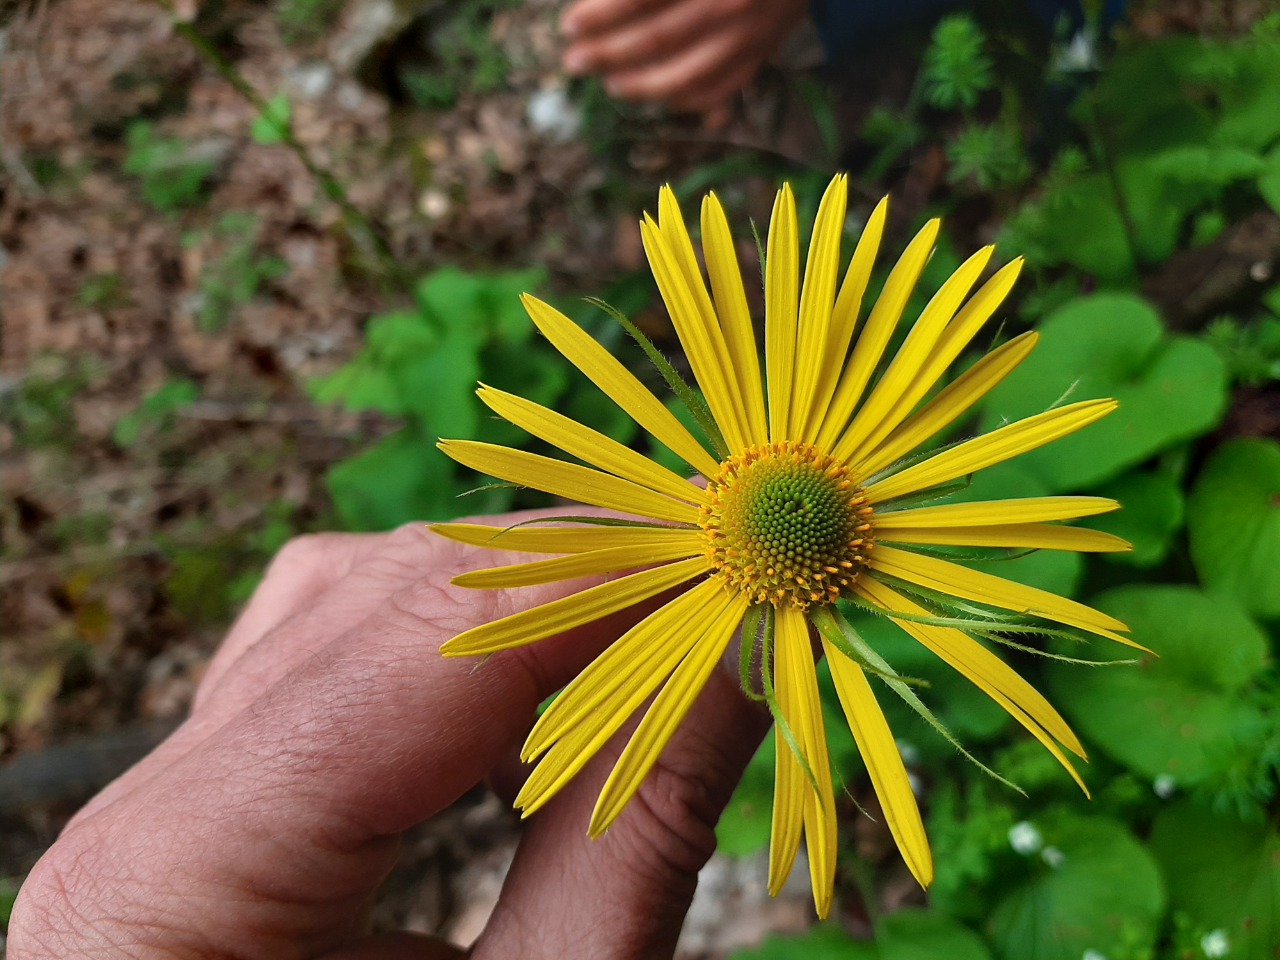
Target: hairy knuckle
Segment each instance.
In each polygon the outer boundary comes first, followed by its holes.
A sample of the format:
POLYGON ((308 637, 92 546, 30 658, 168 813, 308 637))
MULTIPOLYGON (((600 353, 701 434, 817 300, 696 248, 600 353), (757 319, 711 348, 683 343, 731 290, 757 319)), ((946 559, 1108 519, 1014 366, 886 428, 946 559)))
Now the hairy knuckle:
POLYGON ((719 809, 702 775, 694 775, 659 758, 630 804, 635 809, 630 819, 636 841, 649 855, 629 859, 641 869, 656 870, 669 880, 673 877, 695 877, 713 853, 716 845, 715 828, 719 809))

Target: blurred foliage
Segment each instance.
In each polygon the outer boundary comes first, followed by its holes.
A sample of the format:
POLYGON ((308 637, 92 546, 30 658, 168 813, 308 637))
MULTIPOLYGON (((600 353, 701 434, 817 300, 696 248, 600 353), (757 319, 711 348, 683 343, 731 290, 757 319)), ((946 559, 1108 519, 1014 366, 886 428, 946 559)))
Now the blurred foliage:
POLYGON ((397 79, 415 104, 432 109, 447 109, 454 106, 463 93, 481 94, 500 88, 505 82, 510 65, 502 49, 491 37, 490 24, 494 14, 513 5, 513 0, 472 0, 463 4, 447 4, 426 13, 422 19, 425 56, 397 65, 397 79))
POLYGON ((276 8, 276 17, 282 37, 286 43, 297 45, 312 43, 326 35, 347 0, 280 0, 276 8))
POLYGON ((196 302, 196 323, 203 333, 217 333, 225 329, 233 320, 237 310, 254 299, 264 282, 284 276, 288 271, 288 264, 276 255, 259 255, 260 218, 255 214, 244 211, 228 211, 218 218, 207 233, 189 232, 183 236, 184 246, 206 248, 206 258, 201 265, 196 302))
POLYGON ((637 429, 629 419, 583 390, 592 389, 536 332, 518 297, 539 287, 545 279, 541 269, 473 274, 447 266, 428 275, 417 285, 415 308, 382 314, 369 323, 365 348, 347 365, 310 386, 315 400, 338 403, 350 411, 373 411, 402 421, 404 425, 330 471, 327 481, 341 520, 354 530, 382 529, 423 517, 446 518, 546 503, 541 494, 518 495, 510 486, 490 484, 443 455, 436 447, 437 438, 470 439, 506 445, 529 446, 529 438, 519 429, 493 416, 474 394, 478 381, 566 412, 623 443, 632 440, 637 429))
POLYGON ((175 213, 204 199, 208 179, 216 167, 216 162, 202 151, 180 139, 160 135, 148 120, 136 120, 129 125, 126 135, 128 150, 123 169, 127 173, 139 177, 143 197, 158 210, 167 213, 175 213))
MULTIPOLYGON (((960 500, 1083 492, 1116 498, 1125 509, 1083 521, 1131 540, 1134 552, 1086 557, 1046 552, 978 565, 986 570, 1082 599, 1131 624, 1134 638, 1159 654, 1123 666, 1134 651, 1093 642, 1084 655, 1104 662, 1095 667, 1009 654, 1018 670, 1049 694, 1089 747, 1092 802, 1080 796, 1052 759, 986 697, 883 618, 859 621, 859 630, 896 669, 921 681, 920 696, 976 756, 1025 790, 1025 797, 984 776, 892 697, 881 698, 908 767, 919 779, 937 870, 927 912, 902 911, 874 921, 875 941, 857 943, 835 926, 819 925, 800 937, 775 936, 734 959, 984 957, 1000 960, 1266 960, 1280 941, 1280 709, 1276 654, 1280 617, 1280 441, 1271 437, 1220 438, 1233 395, 1245 389, 1274 392, 1280 376, 1280 292, 1255 285, 1202 332, 1174 332, 1139 290, 1144 276, 1180 252, 1211 244, 1231 225, 1280 201, 1280 15, 1262 20, 1250 35, 1233 40, 1180 37, 1122 42, 1113 52, 1086 36, 1051 57, 1046 85, 1076 88, 1069 129, 1031 181, 1033 144, 1045 131, 1020 105, 1036 98, 1023 87, 1013 95, 978 21, 961 13, 939 24, 906 111, 873 113, 862 133, 881 148, 873 175, 950 129, 942 145, 957 192, 983 192, 1007 209, 1001 247, 1028 258, 1020 320, 1041 333, 1035 353, 981 403, 974 429, 986 430, 1063 403, 1105 395, 1120 399, 1119 411, 1089 429, 975 476, 960 500), (983 112, 988 92, 1005 93, 998 118, 983 112), (941 124, 923 122, 922 105, 945 112, 941 124)), ((768 845, 773 739, 758 752, 718 829, 722 850, 738 856, 768 845)), ((856 797, 865 797, 866 778, 856 758, 832 763, 856 797)), ((1045 652, 1081 656, 1078 646, 1052 639, 1045 652)), ((945 242, 934 259, 943 275, 956 261, 945 242)))
POLYGON ((197 400, 199 395, 199 388, 194 382, 184 378, 177 378, 167 382, 144 398, 135 410, 121 417, 116 423, 112 436, 117 446, 128 447, 157 431, 166 428, 172 423, 174 415, 197 400))

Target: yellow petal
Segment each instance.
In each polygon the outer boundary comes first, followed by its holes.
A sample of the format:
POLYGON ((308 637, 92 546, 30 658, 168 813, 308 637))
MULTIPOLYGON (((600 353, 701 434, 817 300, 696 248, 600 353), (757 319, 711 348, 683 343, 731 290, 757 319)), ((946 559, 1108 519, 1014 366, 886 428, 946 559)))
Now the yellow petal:
POLYGON ((735 245, 726 215, 713 191, 703 200, 702 211, 703 248, 714 297, 715 309, 719 318, 746 410, 751 445, 762 445, 768 441, 768 428, 754 327, 750 313, 735 245))
POLYGON ((456 586, 474 589, 503 589, 542 584, 649 566, 703 554, 705 549, 705 538, 698 532, 689 531, 687 540, 649 546, 625 546, 572 554, 567 556, 464 573, 450 581, 456 586))
POLYGON ((853 334, 882 236, 888 209, 888 197, 884 197, 873 210, 866 223, 846 272, 834 305, 827 341, 823 348, 823 354, 816 376, 816 387, 809 421, 805 424, 804 437, 816 436, 827 417, 828 410, 847 357, 849 345, 853 334))
POLYGON ((1028 356, 1038 341, 1038 333, 1028 332, 990 352, 940 392, 937 396, 899 426, 859 462, 851 465, 861 476, 872 476, 902 457, 918 448, 965 413, 1000 382, 1028 356))
POLYGON ((637 707, 664 681, 697 640, 699 633, 686 627, 704 611, 715 614, 727 608, 731 595, 717 579, 709 579, 693 587, 651 614, 612 644, 570 682, 534 725, 522 750, 522 759, 527 760, 537 756, 575 728, 606 717, 613 711, 613 705, 631 703, 634 697, 637 707))
POLYGON ((877 544, 871 555, 870 564, 872 569, 938 592, 1016 612, 1029 614, 1079 628, 1138 649, 1147 649, 1113 631, 1130 629, 1123 622, 1077 602, 1048 592, 984 573, 947 561, 877 544))
POLYGON ((887 369, 837 444, 833 454, 840 461, 856 460, 886 436, 908 415, 932 384, 919 376, 929 364, 940 338, 990 260, 994 247, 988 245, 974 254, 952 274, 928 303, 887 369))
POLYGON ((634 795, 694 703, 720 659, 749 605, 742 593, 732 592, 727 608, 714 615, 709 611, 701 618, 706 627, 702 635, 672 674, 657 696, 624 749, 603 788, 593 812, 588 831, 590 836, 597 837, 607 829, 634 795))
POLYGON ((705 581, 652 614, 608 648, 566 687, 535 725, 521 753, 524 762, 545 753, 517 797, 515 805, 528 817, 546 802, 598 752, 649 697, 663 684, 695 645, 703 632, 683 629, 696 614, 722 615, 733 598, 717 582, 705 581))
POLYGON ((862 669, 824 639, 823 646, 838 696, 856 743, 884 812, 886 821, 905 862, 921 886, 927 887, 933 880, 933 860, 916 799, 894 737, 862 669))
POLYGON ((938 485, 1007 460, 1079 430, 1115 410, 1118 405, 1114 400, 1092 400, 1075 403, 1021 420, 964 442, 872 485, 865 490, 872 504, 896 498, 938 485))
POLYGON ((707 569, 705 559, 695 558, 636 573, 465 631, 441 646, 441 653, 447 656, 486 654, 529 644, 607 616, 696 577, 707 569))
POLYGON ((837 387, 829 409, 819 431, 817 445, 831 450, 844 430, 902 316, 903 311, 924 267, 932 253, 940 222, 935 218, 926 224, 908 246, 891 272, 859 338, 837 387))
POLYGON ((1016 282, 1024 265, 1024 258, 1017 257, 994 274, 949 325, 939 343, 934 366, 939 368, 938 375, 957 358, 1009 294, 1016 282))
POLYGON ((765 297, 766 301, 765 349, 768 392, 770 439, 775 441, 789 439, 787 435, 793 401, 798 314, 799 277, 798 226, 794 198, 789 184, 784 184, 776 197, 771 216, 766 259, 765 297))
POLYGON ((803 434, 811 418, 819 379, 813 374, 820 370, 829 341, 847 202, 847 177, 837 174, 829 184, 821 200, 813 228, 800 301, 796 361, 797 369, 806 373, 796 379, 793 386, 794 401, 787 428, 789 434, 800 439, 812 440, 815 436, 803 434))
MULTIPOLYGON (((801 815, 806 837, 815 907, 820 917, 825 917, 830 909, 834 883, 836 840, 834 792, 807 620, 802 611, 792 605, 778 609, 775 654, 778 707, 800 746, 818 790, 813 790, 794 756, 790 759, 796 766, 795 773, 799 778, 799 796, 802 800, 801 815)), ((775 874, 771 863, 770 890, 779 889, 791 866, 788 858, 786 872, 775 874)), ((780 735, 777 740, 789 754, 791 749, 780 735)))
POLYGON ((1020 273, 1023 262, 1020 257, 999 270, 970 300, 949 324, 929 353, 916 378, 902 396, 901 405, 895 416, 888 419, 865 444, 861 444, 855 459, 864 457, 891 432, 942 377, 989 319, 1010 291, 1020 273))
POLYGON ((520 810, 522 818, 530 816, 556 795, 589 761, 638 707, 638 703, 626 714, 620 708, 601 714, 601 724, 579 727, 557 742, 542 758, 526 779, 513 803, 514 808, 520 810), (605 730, 604 723, 610 726, 605 730))
POLYGON ((1053 524, 1027 523, 1023 524, 989 525, 969 527, 958 526, 939 528, 929 526, 915 527, 898 527, 887 531, 877 524, 877 538, 882 541, 904 543, 1030 549, 1044 549, 1083 552, 1123 552, 1133 550, 1129 542, 1111 534, 1084 528, 1059 526, 1053 524))
POLYGON ((429 529, 436 534, 457 542, 493 549, 515 552, 569 554, 627 546, 658 546, 671 542, 684 542, 693 532, 683 527, 615 526, 531 526, 503 527, 463 523, 429 524, 429 529))
POLYGON ((1085 496, 1050 496, 937 505, 877 514, 875 520, 877 532, 908 527, 968 527, 1070 520, 1113 511, 1120 508, 1119 502, 1109 498, 1085 496))
POLYGON ((570 454, 619 477, 689 503, 700 504, 708 500, 704 490, 641 454, 606 436, 554 411, 526 399, 483 385, 478 391, 479 398, 500 416, 519 427, 570 454))
POLYGON ((503 480, 581 502, 619 511, 679 523, 696 524, 699 516, 698 508, 623 479, 589 468, 522 451, 477 441, 440 440, 437 447, 454 460, 478 471, 503 480))
MULTIPOLYGON (((1085 758, 1084 748, 1067 723, 1040 693, 1003 661, 975 640, 959 630, 910 620, 895 620, 906 632, 990 696, 998 696, 1016 705, 1018 709, 1079 757, 1085 758)), ((928 611, 873 578, 859 579, 856 589, 866 599, 892 614, 896 612, 917 616, 928 616, 928 611)))
POLYGON ((747 445, 746 410, 735 382, 727 347, 700 276, 695 287, 687 278, 666 236, 653 220, 646 218, 641 224, 642 242, 653 274, 695 378, 702 390, 709 408, 731 449, 740 450, 747 445))
POLYGON ((704 476, 713 478, 719 470, 718 464, 665 406, 632 374, 587 333, 554 308, 525 293, 521 300, 534 323, 555 348, 652 436, 704 476))
POLYGON ((810 789, 802 769, 791 749, 782 736, 775 737, 775 777, 770 839, 768 888, 771 895, 776 896, 790 874, 799 849, 803 829, 805 804, 810 789))

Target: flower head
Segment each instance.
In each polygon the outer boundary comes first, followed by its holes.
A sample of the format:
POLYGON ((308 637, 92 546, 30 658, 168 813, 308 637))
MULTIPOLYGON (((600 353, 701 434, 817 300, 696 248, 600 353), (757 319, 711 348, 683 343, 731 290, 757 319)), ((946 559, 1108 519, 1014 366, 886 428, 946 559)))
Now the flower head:
POLYGON ((1111 535, 1058 523, 1115 509, 1111 499, 1066 496, 922 505, 960 479, 1083 428, 1116 408, 1111 399, 1071 403, 922 456, 915 451, 965 414, 1031 352, 1037 335, 1028 332, 998 347, 943 387, 944 375, 999 307, 1022 267, 1016 259, 979 284, 994 251, 988 246, 972 256, 936 292, 891 356, 887 350, 937 238, 938 221, 930 221, 909 244, 859 328, 863 300, 885 227, 886 201, 873 210, 844 275, 838 276, 847 187, 837 175, 821 200, 801 283, 799 233, 793 193, 785 185, 776 198, 768 236, 763 370, 728 221, 714 193, 703 201, 701 227, 706 280, 671 189, 661 191, 657 221, 647 215, 640 228, 649 262, 706 404, 705 442, 695 437, 634 375, 569 319, 533 296, 522 299, 537 328, 601 390, 690 468, 684 476, 547 408, 486 386, 478 394, 496 413, 587 465, 476 442, 442 440, 440 448, 461 463, 504 480, 645 519, 631 524, 494 527, 438 524, 437 533, 471 544, 559 556, 460 576, 455 583, 476 588, 503 588, 640 569, 552 603, 469 630, 445 644, 446 655, 488 654, 547 638, 680 586, 682 591, 623 635, 568 685, 533 727, 522 756, 537 763, 516 802, 526 815, 545 804, 649 698, 654 698, 603 789, 588 829, 599 836, 624 809, 737 634, 742 635, 745 686, 756 669, 779 728, 770 869, 770 890, 780 889, 805 838, 817 911, 825 917, 832 901, 836 846, 835 799, 812 650, 815 632, 829 664, 838 696, 903 859, 923 886, 932 881, 932 859, 908 774, 868 678, 871 673, 932 721, 920 699, 843 617, 835 600, 849 600, 884 613, 1002 706, 1052 753, 1084 788, 1067 755, 1085 756, 1077 738, 1047 700, 971 634, 997 639, 1032 622, 1072 628, 1130 645, 1125 624, 1073 601, 966 567, 937 554, 946 546, 1115 552, 1129 546, 1111 535))

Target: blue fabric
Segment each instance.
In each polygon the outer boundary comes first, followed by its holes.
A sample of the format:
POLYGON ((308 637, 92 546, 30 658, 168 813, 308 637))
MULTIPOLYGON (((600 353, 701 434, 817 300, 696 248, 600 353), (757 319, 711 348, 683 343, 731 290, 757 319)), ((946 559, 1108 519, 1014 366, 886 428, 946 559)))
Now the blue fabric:
MULTIPOLYGON (((810 13, 816 25, 829 63, 838 63, 840 58, 882 41, 885 34, 907 26, 928 22, 945 13, 972 6, 972 0, 827 0, 811 0, 810 13)), ((1024 0, 1032 16, 1042 23, 1047 31, 1056 27, 1063 15, 1077 29, 1085 20, 1080 0, 1024 0)), ((1109 25, 1123 16, 1127 0, 1103 0, 1103 25, 1109 25)))

